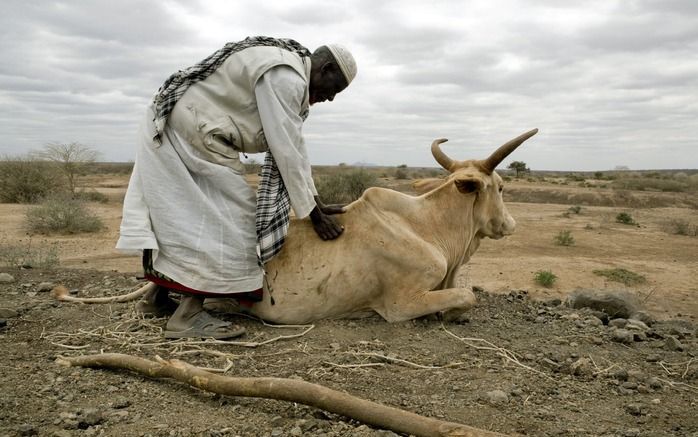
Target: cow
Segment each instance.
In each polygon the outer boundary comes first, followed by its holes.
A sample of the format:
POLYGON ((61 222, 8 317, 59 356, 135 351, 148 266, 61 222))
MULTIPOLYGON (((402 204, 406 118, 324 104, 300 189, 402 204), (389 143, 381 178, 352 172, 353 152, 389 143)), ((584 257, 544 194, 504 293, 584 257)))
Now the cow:
MULTIPOLYGON (((447 139, 436 139, 430 147, 434 158, 450 174, 444 179, 435 178, 416 181, 414 186, 419 195, 413 196, 388 189, 375 187, 367 189, 359 199, 346 206, 344 214, 335 216, 346 231, 336 240, 324 241, 318 238, 309 219, 292 219, 283 249, 265 267, 263 300, 245 308, 246 312, 270 322, 284 324, 304 324, 323 319, 348 317, 369 312, 377 313, 389 322, 398 322, 435 314, 447 320, 456 319, 475 304, 476 298, 470 288, 455 286, 459 268, 476 252, 482 238, 499 239, 514 232, 515 222, 507 210, 502 200, 503 180, 494 170, 496 166, 526 140, 537 133, 536 128, 504 144, 483 160, 452 160, 439 147, 447 139)), ((81 298, 69 296, 66 287, 57 287, 52 294, 60 300, 99 303, 132 300, 154 288, 155 284, 150 283, 128 295, 96 298, 81 298)))
POLYGON ((375 187, 367 189, 359 199, 345 207, 345 213, 335 216, 345 228, 344 234, 336 240, 324 241, 317 238, 309 220, 292 220, 282 251, 265 266, 265 291, 263 300, 252 305, 248 311, 261 319, 281 324, 302 324, 328 318, 341 318, 372 310, 389 322, 398 322, 433 314, 449 319, 457 318, 474 305, 476 300, 470 288, 455 286, 459 268, 476 252, 482 238, 499 239, 514 232, 515 222, 505 207, 502 197, 503 180, 494 170, 499 163, 526 140, 538 132, 534 129, 502 145, 486 159, 459 161, 451 159, 439 147, 447 139, 436 139, 430 147, 434 158, 450 174, 444 179, 418 180, 414 186, 420 195, 412 196, 388 189, 375 187))

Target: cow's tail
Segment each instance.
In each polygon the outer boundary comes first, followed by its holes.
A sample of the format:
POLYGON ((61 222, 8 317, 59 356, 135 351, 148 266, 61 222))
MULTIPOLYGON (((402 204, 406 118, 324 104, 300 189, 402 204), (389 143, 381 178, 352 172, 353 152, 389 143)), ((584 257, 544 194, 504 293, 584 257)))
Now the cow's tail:
POLYGON ((135 300, 158 286, 152 282, 148 282, 148 283, 136 290, 130 293, 122 295, 104 297, 84 298, 70 296, 69 291, 65 286, 60 285, 56 287, 51 291, 51 295, 58 300, 62 301, 83 303, 88 304, 113 303, 127 302, 135 300))

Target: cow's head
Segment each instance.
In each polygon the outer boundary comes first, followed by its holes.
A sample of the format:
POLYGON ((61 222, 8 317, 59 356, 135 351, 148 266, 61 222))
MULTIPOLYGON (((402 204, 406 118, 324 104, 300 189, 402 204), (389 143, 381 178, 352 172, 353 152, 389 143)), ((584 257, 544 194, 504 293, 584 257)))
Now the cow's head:
POLYGON ((534 129, 502 145, 487 158, 483 160, 473 160, 459 161, 451 159, 441 150, 440 145, 447 139, 438 139, 433 142, 431 147, 432 153, 437 162, 451 174, 445 179, 427 179, 414 182, 414 188, 422 194, 438 187, 451 190, 456 199, 451 198, 454 203, 458 203, 457 199, 474 196, 473 211, 473 217, 478 236, 498 239, 506 235, 513 233, 516 223, 507 210, 502 200, 503 180, 494 170, 498 164, 526 140, 537 133, 538 129, 534 129))

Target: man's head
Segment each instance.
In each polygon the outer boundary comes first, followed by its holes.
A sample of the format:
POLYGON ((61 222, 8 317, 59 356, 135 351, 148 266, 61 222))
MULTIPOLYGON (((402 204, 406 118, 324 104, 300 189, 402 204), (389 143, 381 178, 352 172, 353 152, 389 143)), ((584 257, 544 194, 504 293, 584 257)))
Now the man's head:
POLYGON ((341 45, 333 44, 319 47, 311 56, 311 66, 309 90, 310 95, 309 100, 310 105, 328 100, 332 101, 337 93, 345 89, 355 76, 357 71, 355 60, 349 51, 341 45))

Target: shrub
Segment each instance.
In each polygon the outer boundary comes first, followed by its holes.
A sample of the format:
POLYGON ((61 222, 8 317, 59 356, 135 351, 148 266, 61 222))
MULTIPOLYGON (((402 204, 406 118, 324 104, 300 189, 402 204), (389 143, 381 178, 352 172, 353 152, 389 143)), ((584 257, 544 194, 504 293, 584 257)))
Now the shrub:
POLYGON ((574 238, 571 234, 571 230, 563 230, 558 233, 554 238, 555 244, 563 246, 572 246, 575 242, 574 238))
POLYGON ((614 268, 616 269, 596 270, 592 270, 595 275, 606 277, 609 281, 619 282, 629 286, 630 285, 635 285, 647 282, 646 281, 646 278, 643 276, 623 268, 614 268))
POLYGON ((692 236, 698 236, 698 226, 693 224, 686 220, 680 219, 672 219, 665 227, 668 232, 675 235, 692 236))
POLYGON ((0 202, 7 203, 35 203, 52 194, 64 190, 63 180, 57 167, 53 163, 40 161, 29 157, 17 157, 15 158, 3 158, 0 162, 0 202))
POLYGON ((107 203, 109 200, 108 196, 95 190, 85 191, 87 190, 81 190, 77 191, 73 197, 74 199, 92 202, 107 203))
POLYGON ((349 203, 359 198, 367 188, 381 185, 375 175, 364 170, 352 170, 344 172, 327 175, 317 178, 315 182, 320 198, 326 203, 349 203))
POLYGON ((575 214, 579 214, 581 211, 582 207, 578 205, 576 205, 569 208, 568 211, 575 214))
POLYGON ((549 271, 545 270, 541 270, 536 273, 534 277, 535 282, 545 287, 550 287, 554 284, 558 277, 553 273, 549 271))
POLYGON ((630 225, 635 225, 637 224, 629 213, 624 212, 620 212, 616 217, 616 222, 623 224, 630 225))
POLYGON ((398 179, 406 179, 408 178, 408 174, 406 170, 405 172, 405 169, 401 167, 399 167, 395 172, 395 178, 398 179))
POLYGON ((47 199, 37 206, 27 211, 26 217, 28 226, 31 231, 43 233, 54 232, 70 234, 88 232, 97 232, 103 228, 103 224, 100 218, 94 215, 87 210, 82 201, 65 196, 60 196, 47 199))
POLYGON ((48 269, 57 266, 59 262, 58 251, 55 243, 49 246, 43 246, 33 247, 30 239, 26 245, 16 244, 0 243, 0 262, 3 266, 11 268, 18 268, 23 267, 48 269))

